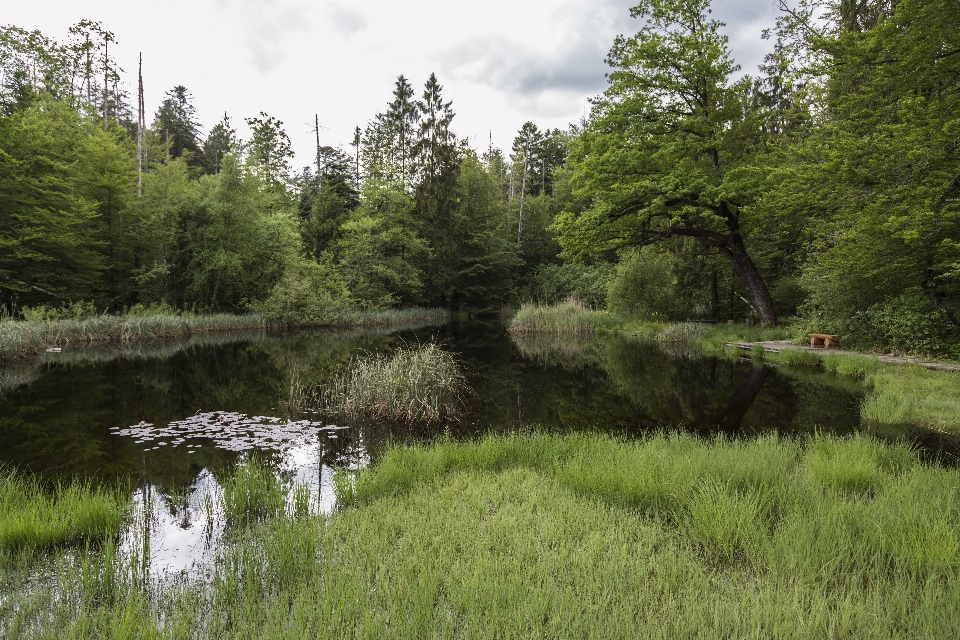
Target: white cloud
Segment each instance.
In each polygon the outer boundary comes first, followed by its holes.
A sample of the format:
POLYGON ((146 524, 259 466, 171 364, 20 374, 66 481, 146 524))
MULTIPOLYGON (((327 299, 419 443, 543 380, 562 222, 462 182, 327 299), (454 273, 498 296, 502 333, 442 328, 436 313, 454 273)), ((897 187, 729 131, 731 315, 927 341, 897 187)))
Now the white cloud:
POLYGON ((343 4, 334 2, 325 5, 325 15, 332 23, 337 32, 347 37, 366 30, 369 25, 367 18, 360 12, 343 4))
POLYGON ((220 0, 228 11, 237 13, 241 23, 245 45, 251 61, 261 73, 269 73, 279 66, 287 54, 287 40, 293 32, 308 30, 310 25, 307 16, 307 6, 304 2, 285 0, 220 0))

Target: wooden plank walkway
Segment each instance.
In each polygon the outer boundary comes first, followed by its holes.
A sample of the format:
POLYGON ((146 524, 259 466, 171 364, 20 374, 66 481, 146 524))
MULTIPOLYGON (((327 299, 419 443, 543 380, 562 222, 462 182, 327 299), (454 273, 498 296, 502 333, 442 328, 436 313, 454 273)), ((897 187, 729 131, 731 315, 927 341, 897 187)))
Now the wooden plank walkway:
MULTIPOLYGON (((819 353, 830 353, 846 355, 873 355, 849 350, 816 348, 805 345, 797 345, 788 340, 780 341, 765 341, 752 343, 728 342, 724 344, 745 350, 752 350, 757 346, 762 346, 765 351, 778 353, 784 350, 790 350, 811 351, 819 353)), ((880 355, 876 357, 882 362, 890 364, 917 365, 925 367, 929 369, 947 371, 960 371, 960 365, 925 360, 911 357, 887 355, 880 355)))

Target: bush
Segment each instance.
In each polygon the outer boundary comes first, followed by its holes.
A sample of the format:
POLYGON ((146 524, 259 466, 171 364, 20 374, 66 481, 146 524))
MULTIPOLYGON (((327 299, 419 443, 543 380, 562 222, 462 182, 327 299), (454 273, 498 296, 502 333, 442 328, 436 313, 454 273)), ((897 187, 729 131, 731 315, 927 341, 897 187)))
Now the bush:
POLYGON ((309 262, 304 262, 288 268, 283 277, 274 288, 270 296, 262 303, 255 305, 255 309, 270 318, 288 324, 314 325, 328 323, 336 316, 336 312, 347 304, 348 292, 333 270, 325 265, 309 262))
POLYGON ((44 304, 33 307, 22 307, 21 312, 24 319, 31 322, 40 322, 72 319, 73 320, 81 320, 96 317, 98 313, 92 301, 78 301, 65 304, 59 307, 48 306, 44 304))
POLYGON ((912 289, 898 296, 872 305, 865 310, 853 315, 850 321, 850 335, 857 342, 885 350, 931 355, 953 352, 953 355, 959 355, 957 328, 944 310, 934 308, 929 299, 918 289, 912 289))
POLYGON ((544 304, 555 304, 572 297, 580 300, 595 309, 602 309, 607 307, 607 291, 614 269, 613 265, 604 263, 592 265, 571 262, 560 264, 542 264, 535 269, 529 282, 521 293, 521 299, 532 300, 544 304))
POLYGON ((645 247, 624 252, 609 283, 607 294, 608 309, 614 313, 632 315, 647 319, 662 320, 675 317, 678 310, 675 276, 669 256, 659 252, 653 247, 645 247))

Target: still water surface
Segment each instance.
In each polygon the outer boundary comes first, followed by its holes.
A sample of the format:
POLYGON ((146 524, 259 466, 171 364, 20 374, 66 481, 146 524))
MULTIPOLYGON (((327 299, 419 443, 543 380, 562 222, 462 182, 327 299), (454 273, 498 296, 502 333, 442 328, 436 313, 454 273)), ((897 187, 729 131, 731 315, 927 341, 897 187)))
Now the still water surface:
MULTIPOLYGON (((122 483, 133 491, 135 504, 148 513, 151 559, 156 571, 195 569, 209 559, 223 530, 216 512, 219 480, 254 450, 273 462, 287 483, 310 486, 314 510, 329 511, 333 506, 332 478, 335 467, 357 468, 374 461, 389 441, 425 440, 447 432, 454 437, 470 437, 489 432, 598 430, 630 437, 661 429, 687 429, 706 434, 749 435, 773 431, 786 435, 815 431, 846 433, 870 428, 861 424, 859 407, 865 392, 861 384, 804 370, 787 372, 748 361, 710 357, 682 347, 668 348, 617 335, 552 338, 514 339, 497 323, 474 322, 395 333, 293 332, 284 334, 217 335, 174 344, 117 350, 104 349, 72 350, 46 355, 26 368, 0 374, 0 464, 28 469, 48 479, 80 478, 122 483), (401 344, 437 340, 457 354, 476 393, 460 422, 427 430, 379 424, 334 424, 310 413, 291 416, 288 410, 291 387, 322 384, 353 356, 387 351, 401 344)), ((956 445, 931 434, 902 434, 935 456, 956 445)), ((143 531, 129 533, 129 545, 143 531)))

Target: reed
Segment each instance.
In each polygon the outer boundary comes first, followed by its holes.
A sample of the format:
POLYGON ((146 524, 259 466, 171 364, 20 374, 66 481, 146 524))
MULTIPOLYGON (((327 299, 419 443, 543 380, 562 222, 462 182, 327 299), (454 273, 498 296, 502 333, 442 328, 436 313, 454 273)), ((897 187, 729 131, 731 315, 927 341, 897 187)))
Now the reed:
POLYGON ((415 346, 401 346, 391 355, 377 354, 354 358, 345 370, 319 391, 318 398, 319 409, 327 414, 385 420, 401 423, 420 423, 429 424, 457 418, 471 390, 454 355, 433 343, 415 346))
POLYGON ((82 540, 99 541, 118 532, 123 525, 129 500, 122 491, 99 489, 84 483, 57 484, 51 491, 44 488, 38 479, 6 469, 0 469, 0 549, 41 549, 82 540))
POLYGON ((235 526, 270 517, 276 517, 284 513, 285 501, 285 493, 283 485, 273 470, 258 457, 252 456, 237 467, 232 475, 227 477, 222 483, 222 508, 225 519, 228 524, 235 526))
POLYGON ((592 333, 601 328, 610 328, 616 324, 616 318, 605 311, 594 311, 575 298, 570 298, 565 301, 552 305, 544 305, 524 303, 510 321, 508 327, 509 331, 516 334, 535 333, 575 334, 592 333))
POLYGON ((39 321, 8 321, 0 323, 0 359, 30 356, 40 352, 47 348, 98 343, 132 343, 170 340, 205 333, 263 330, 271 326, 265 317, 259 314, 237 315, 226 314, 204 315, 188 315, 163 314, 146 316, 136 315, 101 315, 78 319, 71 318, 39 321))
MULTIPOLYGON (((39 319, 32 321, 3 320, 0 324, 0 360, 32 356, 48 348, 102 343, 131 344, 146 343, 177 339, 214 332, 250 332, 284 328, 288 325, 262 313, 200 315, 185 313, 164 312, 152 314, 100 315, 78 318, 39 319)), ((406 308, 372 311, 343 309, 336 312, 332 318, 319 326, 346 328, 387 329, 409 329, 445 324, 450 320, 449 312, 444 309, 406 308)))

